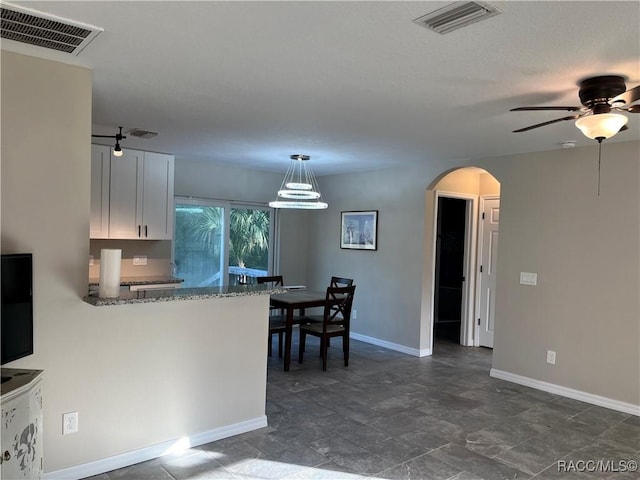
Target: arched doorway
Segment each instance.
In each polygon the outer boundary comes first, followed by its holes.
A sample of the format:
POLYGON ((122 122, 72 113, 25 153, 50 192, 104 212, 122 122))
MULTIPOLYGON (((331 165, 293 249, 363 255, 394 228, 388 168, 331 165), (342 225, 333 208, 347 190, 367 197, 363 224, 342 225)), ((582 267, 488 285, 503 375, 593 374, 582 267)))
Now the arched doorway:
POLYGON ((493 312, 495 285, 495 261, 497 250, 499 211, 500 183, 486 170, 475 167, 464 167, 445 172, 432 182, 426 192, 425 265, 424 276, 422 327, 424 334, 423 338, 433 352, 434 338, 469 346, 492 346, 493 312))

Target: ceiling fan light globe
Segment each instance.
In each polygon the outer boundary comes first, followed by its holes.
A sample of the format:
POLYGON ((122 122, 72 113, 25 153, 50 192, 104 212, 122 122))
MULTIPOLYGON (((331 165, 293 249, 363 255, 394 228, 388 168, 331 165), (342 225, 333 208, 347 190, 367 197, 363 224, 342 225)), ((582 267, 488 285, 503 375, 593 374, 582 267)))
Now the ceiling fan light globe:
POLYGON ((599 114, 582 117, 575 121, 576 127, 580 129, 585 136, 591 139, 595 139, 602 138, 606 139, 612 137, 619 132, 622 127, 628 122, 628 118, 624 115, 612 113, 605 114, 599 114))

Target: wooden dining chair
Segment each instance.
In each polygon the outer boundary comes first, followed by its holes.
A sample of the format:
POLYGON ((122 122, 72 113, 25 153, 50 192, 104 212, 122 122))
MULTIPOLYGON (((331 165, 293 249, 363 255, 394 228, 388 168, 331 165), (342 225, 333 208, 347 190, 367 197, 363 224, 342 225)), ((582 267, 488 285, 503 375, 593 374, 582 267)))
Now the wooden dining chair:
POLYGON ((350 317, 356 285, 342 287, 328 287, 326 293, 326 299, 323 314, 323 321, 320 323, 307 323, 303 322, 300 326, 299 357, 299 362, 302 363, 306 340, 306 335, 312 335, 320 338, 320 349, 323 365, 323 371, 327 371, 327 359, 328 355, 329 339, 333 337, 342 337, 344 361, 344 365, 348 367, 349 355, 349 345, 350 317))
MULTIPOLYGON (((330 287, 349 287, 353 285, 353 279, 346 278, 334 276, 332 276, 330 282, 330 287)), ((306 323, 322 323, 323 319, 323 314, 317 314, 315 315, 308 315, 303 318, 306 323)))
MULTIPOLYGON (((283 351, 283 336, 286 330, 286 319, 282 310, 280 309, 270 307, 269 322, 268 349, 268 355, 272 357, 273 337, 274 333, 278 335, 278 348, 279 356, 282 357, 283 351)), ((256 280, 258 284, 268 284, 273 287, 278 286, 283 286, 283 275, 275 275, 273 276, 265 276, 257 277, 256 280)))
POLYGON ((330 286, 335 287, 352 286, 353 284, 353 279, 346 278, 334 276, 331 276, 330 286))

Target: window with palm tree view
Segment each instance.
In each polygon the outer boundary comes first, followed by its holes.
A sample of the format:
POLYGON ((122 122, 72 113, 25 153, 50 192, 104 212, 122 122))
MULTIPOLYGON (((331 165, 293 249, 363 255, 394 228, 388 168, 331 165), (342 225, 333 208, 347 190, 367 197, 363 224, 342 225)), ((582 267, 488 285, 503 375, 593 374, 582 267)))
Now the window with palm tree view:
POLYGON ((242 205, 219 202, 176 198, 175 211, 174 255, 176 275, 184 280, 183 287, 199 287, 255 283, 255 278, 268 274, 271 259, 270 255, 272 238, 271 210, 267 207, 242 205))

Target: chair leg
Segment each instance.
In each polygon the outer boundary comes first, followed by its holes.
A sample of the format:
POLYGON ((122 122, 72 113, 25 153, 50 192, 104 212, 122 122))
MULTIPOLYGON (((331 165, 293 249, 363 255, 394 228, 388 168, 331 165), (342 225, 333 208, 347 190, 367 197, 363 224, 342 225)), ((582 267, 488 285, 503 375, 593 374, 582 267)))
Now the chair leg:
POLYGON ((344 365, 348 367, 349 357, 349 346, 350 348, 349 340, 349 336, 347 332, 343 337, 343 345, 344 361, 344 365))
POLYGON ((306 336, 305 332, 301 329, 300 331, 299 338, 299 363, 303 363, 303 355, 305 350, 306 336))
POLYGON ((283 355, 283 332, 278 332, 278 347, 279 357, 282 357, 283 355))
POLYGON ((321 343, 322 343, 321 347, 322 357, 323 367, 323 371, 326 371, 327 369, 328 346, 328 338, 323 338, 321 343))

